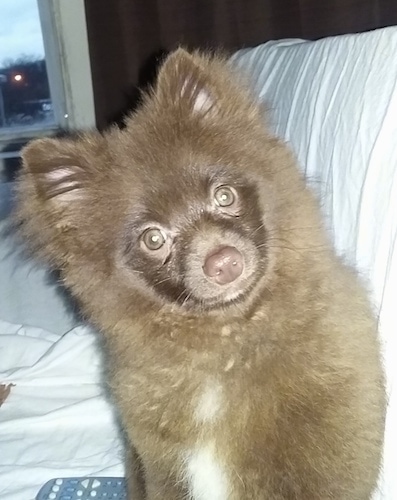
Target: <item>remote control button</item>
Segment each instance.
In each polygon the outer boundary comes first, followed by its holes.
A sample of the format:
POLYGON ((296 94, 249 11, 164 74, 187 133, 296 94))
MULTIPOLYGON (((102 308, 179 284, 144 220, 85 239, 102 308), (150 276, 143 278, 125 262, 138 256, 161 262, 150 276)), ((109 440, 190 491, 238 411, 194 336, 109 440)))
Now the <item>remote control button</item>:
POLYGON ((84 486, 82 487, 87 488, 89 484, 89 480, 88 479, 84 479, 86 480, 81 481, 81 486, 84 486))
POLYGON ((93 497, 97 496, 97 492, 95 491, 91 491, 90 496, 93 497))
POLYGON ((76 494, 77 494, 78 497, 81 497, 83 495, 83 491, 82 490, 78 490, 76 494))
POLYGON ((50 493, 49 495, 49 499, 52 500, 56 499, 57 496, 56 493, 50 493))
POLYGON ((60 489, 61 488, 57 485, 55 485, 52 487, 52 491, 54 492, 58 492, 60 489))
POLYGON ((101 484, 101 482, 99 481, 100 480, 94 479, 92 484, 92 488, 98 488, 101 484))
POLYGON ((63 484, 63 480, 61 479, 56 479, 55 484, 57 485, 61 485, 63 484))

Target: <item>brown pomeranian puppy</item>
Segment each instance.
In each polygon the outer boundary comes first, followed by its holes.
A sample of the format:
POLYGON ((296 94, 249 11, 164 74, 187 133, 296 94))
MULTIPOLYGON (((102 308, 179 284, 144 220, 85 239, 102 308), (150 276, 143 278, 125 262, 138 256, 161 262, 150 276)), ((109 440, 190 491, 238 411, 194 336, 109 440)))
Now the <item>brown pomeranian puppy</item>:
POLYGON ((366 294, 354 273, 339 261, 327 239, 316 202, 304 182, 288 149, 265 130, 260 109, 223 59, 179 50, 170 55, 161 69, 155 90, 146 98, 141 109, 128 119, 125 129, 83 135, 75 139, 43 139, 32 142, 23 152, 24 167, 19 180, 19 222, 34 251, 60 270, 66 285, 80 302, 86 315, 103 332, 108 355, 109 381, 126 430, 130 460, 127 470, 131 499, 166 500, 282 500, 361 500, 371 498, 380 468, 385 408, 385 394, 376 324, 366 294))

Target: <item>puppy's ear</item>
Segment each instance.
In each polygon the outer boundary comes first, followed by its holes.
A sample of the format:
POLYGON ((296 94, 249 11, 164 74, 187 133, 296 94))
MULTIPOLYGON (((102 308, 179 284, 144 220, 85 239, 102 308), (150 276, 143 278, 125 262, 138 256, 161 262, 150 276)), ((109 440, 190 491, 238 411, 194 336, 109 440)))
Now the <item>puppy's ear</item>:
POLYGON ((54 209, 73 203, 84 196, 84 190, 87 186, 89 178, 89 164, 86 160, 87 153, 82 149, 80 141, 69 139, 51 139, 47 138, 34 141, 24 148, 22 152, 22 159, 24 172, 34 185, 38 196, 43 203, 50 201, 54 209))
POLYGON ((228 118, 237 119, 240 123, 242 119, 248 120, 252 118, 256 121, 261 120, 258 104, 249 89, 248 80, 241 74, 236 72, 225 59, 216 55, 203 55, 197 52, 189 53, 183 49, 178 49, 169 55, 159 72, 155 94, 162 111, 166 112, 177 109, 180 117, 186 116, 207 119, 228 118))
POLYGON ((157 81, 157 94, 163 104, 176 105, 181 105, 187 107, 192 114, 203 115, 210 113, 216 113, 217 109, 217 89, 210 71, 208 67, 209 58, 195 54, 190 54, 183 49, 178 49, 169 56, 165 61, 159 73, 157 81))
POLYGON ((101 162, 99 144, 102 138, 93 134, 74 139, 70 138, 58 139, 47 138, 33 141, 22 150, 22 168, 17 181, 15 221, 18 225, 22 234, 28 239, 32 249, 60 265, 81 246, 76 231, 81 225, 86 223, 87 212, 92 202, 92 185, 98 177, 96 164, 101 162))

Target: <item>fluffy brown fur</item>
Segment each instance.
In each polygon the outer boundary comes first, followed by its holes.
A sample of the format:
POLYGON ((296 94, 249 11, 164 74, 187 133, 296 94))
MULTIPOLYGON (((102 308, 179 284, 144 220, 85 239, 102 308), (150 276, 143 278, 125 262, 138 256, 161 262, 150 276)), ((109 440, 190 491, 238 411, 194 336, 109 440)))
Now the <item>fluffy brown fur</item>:
POLYGON ((216 500, 282 500, 367 500, 375 487, 380 467, 385 407, 385 396, 376 325, 366 294, 354 273, 335 256, 323 229, 316 201, 303 182, 289 150, 266 131, 259 108, 223 60, 178 50, 166 60, 156 86, 139 111, 129 118, 125 129, 83 135, 76 139, 45 139, 34 141, 23 152, 24 167, 19 182, 19 222, 33 249, 57 268, 89 318, 99 327, 105 337, 109 363, 109 382, 122 417, 132 455, 126 474, 130 476, 130 498, 216 500), (211 254, 221 249, 238 249, 243 274, 225 284, 206 274, 211 254), (219 204, 219 189, 225 186, 232 203, 219 204))

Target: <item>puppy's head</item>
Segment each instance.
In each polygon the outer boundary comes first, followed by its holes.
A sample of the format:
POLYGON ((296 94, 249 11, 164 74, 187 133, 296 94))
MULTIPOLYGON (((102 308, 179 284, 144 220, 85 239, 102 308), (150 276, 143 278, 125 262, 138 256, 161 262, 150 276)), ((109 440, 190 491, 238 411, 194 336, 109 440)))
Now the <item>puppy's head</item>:
POLYGON ((215 310, 251 301, 254 292, 269 285, 277 262, 277 245, 271 245, 280 222, 294 216, 289 204, 281 202, 292 185, 296 188, 297 176, 290 159, 277 142, 264 129, 260 112, 248 93, 241 86, 222 60, 178 50, 167 59, 159 75, 157 86, 146 99, 141 109, 128 119, 124 130, 112 130, 103 135, 92 133, 73 139, 46 139, 33 142, 23 152, 24 167, 19 183, 19 216, 26 235, 33 241, 36 249, 61 269, 66 282, 85 303, 102 293, 113 299, 109 303, 121 302, 138 304, 146 301, 191 310, 215 310))

